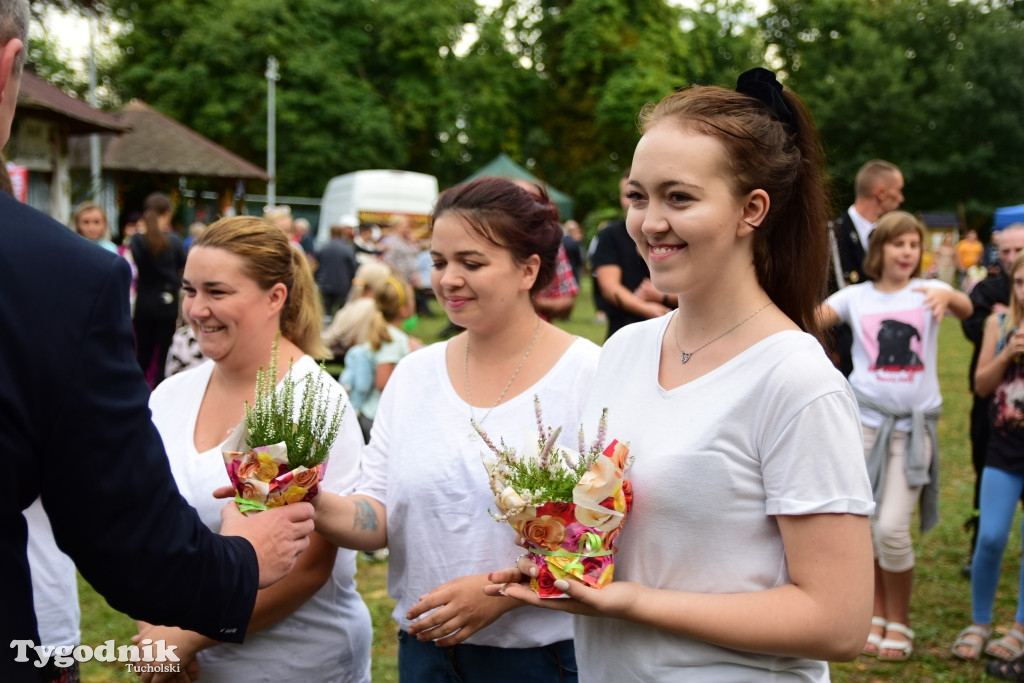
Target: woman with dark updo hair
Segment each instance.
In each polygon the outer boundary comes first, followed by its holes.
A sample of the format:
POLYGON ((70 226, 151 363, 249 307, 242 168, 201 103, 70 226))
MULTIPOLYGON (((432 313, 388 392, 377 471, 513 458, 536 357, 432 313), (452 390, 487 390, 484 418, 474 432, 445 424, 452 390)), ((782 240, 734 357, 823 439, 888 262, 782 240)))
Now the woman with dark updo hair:
POLYGON ((433 291, 450 319, 464 331, 453 338, 412 353, 399 362, 382 393, 369 443, 363 452, 361 482, 354 497, 320 495, 316 517, 317 531, 341 545, 363 550, 389 547, 389 592, 397 601, 393 615, 399 626, 399 678, 404 681, 577 681, 571 618, 482 594, 491 568, 510 565, 518 553, 513 529, 495 522, 487 512, 495 504, 480 455, 486 448, 470 423, 475 420, 493 439, 521 445, 524 431, 535 425, 533 397, 539 396, 546 424, 566 426, 562 444, 575 451, 575 426, 581 422, 582 402, 595 371, 598 347, 540 320, 531 300, 553 277, 562 234, 557 211, 544 194, 536 196, 505 179, 483 178, 444 191, 436 203, 431 250, 433 291))

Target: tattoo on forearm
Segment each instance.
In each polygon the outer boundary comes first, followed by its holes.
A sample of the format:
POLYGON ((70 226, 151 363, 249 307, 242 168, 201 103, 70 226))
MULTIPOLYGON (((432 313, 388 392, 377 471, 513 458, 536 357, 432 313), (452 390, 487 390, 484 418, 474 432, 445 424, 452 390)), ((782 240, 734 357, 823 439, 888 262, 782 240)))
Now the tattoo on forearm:
POLYGON ((377 527, 377 521, 375 512, 370 503, 364 500, 354 502, 356 507, 353 523, 353 529, 364 531, 375 531, 377 527))

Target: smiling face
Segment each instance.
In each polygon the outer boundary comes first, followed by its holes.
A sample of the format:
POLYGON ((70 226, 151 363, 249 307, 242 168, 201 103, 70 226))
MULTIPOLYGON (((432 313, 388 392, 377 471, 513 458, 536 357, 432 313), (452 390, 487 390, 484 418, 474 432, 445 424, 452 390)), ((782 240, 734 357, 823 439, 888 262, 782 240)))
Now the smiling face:
POLYGON ((629 182, 631 204, 626 219, 627 229, 650 268, 653 285, 663 292, 678 293, 720 281, 722 270, 726 265, 752 266, 750 236, 753 229, 743 221, 759 224, 767 210, 767 197, 761 190, 738 197, 725 171, 724 147, 716 138, 664 122, 653 126, 643 135, 635 151, 629 182))
POLYGON ((189 252, 183 276, 183 311, 192 328, 204 356, 220 363, 234 356, 247 357, 263 357, 280 329, 280 311, 288 295, 284 284, 277 284, 268 290, 262 290, 255 281, 245 274, 243 258, 224 249, 205 247, 193 247, 189 252))
POLYGON ((103 211, 99 208, 84 210, 78 217, 76 221, 76 227, 79 234, 94 242, 102 238, 107 230, 107 223, 103 211))
POLYGON ((896 285, 908 282, 916 274, 920 264, 922 255, 922 249, 921 234, 915 230, 893 236, 884 243, 882 254, 882 280, 896 285))
POLYGON ((516 263, 509 251, 487 240, 463 218, 455 213, 443 213, 435 219, 430 253, 434 265, 431 275, 431 282, 434 293, 452 322, 464 328, 471 329, 501 325, 508 320, 510 312, 515 305, 530 305, 530 290, 536 277, 540 257, 532 256, 525 264, 516 263))

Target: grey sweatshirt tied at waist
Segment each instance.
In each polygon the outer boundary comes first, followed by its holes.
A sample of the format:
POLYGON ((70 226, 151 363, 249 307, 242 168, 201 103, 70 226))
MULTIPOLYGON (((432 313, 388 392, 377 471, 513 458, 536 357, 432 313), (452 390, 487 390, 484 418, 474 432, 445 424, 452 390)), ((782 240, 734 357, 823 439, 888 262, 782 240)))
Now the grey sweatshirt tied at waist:
POLYGON ((904 459, 907 483, 911 487, 923 486, 920 501, 920 528, 923 533, 929 530, 938 522, 938 497, 939 465, 937 431, 937 421, 941 413, 941 408, 925 411, 919 408, 913 408, 909 410, 898 409, 870 398, 855 389, 855 395, 859 406, 883 414, 883 421, 878 427, 873 446, 867 457, 867 466, 876 505, 881 499, 891 440, 898 420, 910 418, 911 422, 904 459), (931 457, 929 465, 926 455, 924 437, 926 433, 931 437, 931 457))

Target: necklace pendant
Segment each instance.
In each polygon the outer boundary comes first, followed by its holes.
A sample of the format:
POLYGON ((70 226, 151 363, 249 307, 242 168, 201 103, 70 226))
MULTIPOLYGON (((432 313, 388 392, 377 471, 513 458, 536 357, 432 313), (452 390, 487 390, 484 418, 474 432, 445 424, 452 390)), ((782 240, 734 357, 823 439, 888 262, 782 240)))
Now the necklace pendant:
POLYGON ((688 352, 682 351, 680 357, 680 363, 683 364, 687 363, 690 358, 691 358, 693 354, 688 352))

